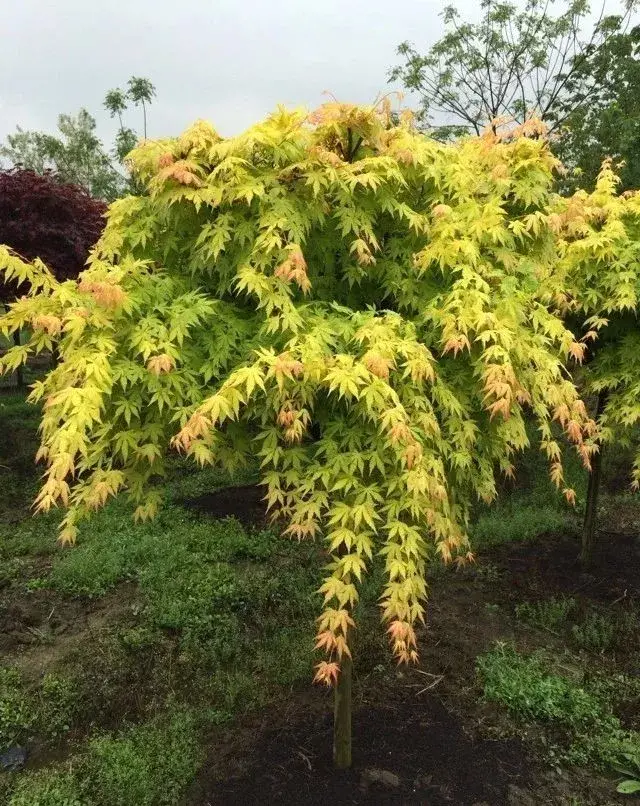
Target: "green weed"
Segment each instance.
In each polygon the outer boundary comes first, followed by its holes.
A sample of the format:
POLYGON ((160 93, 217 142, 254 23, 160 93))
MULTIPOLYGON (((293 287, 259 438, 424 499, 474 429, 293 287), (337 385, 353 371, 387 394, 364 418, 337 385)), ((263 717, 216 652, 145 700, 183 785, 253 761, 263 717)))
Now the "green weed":
POLYGON ((477 666, 484 688, 485 697, 503 705, 515 716, 525 722, 538 722, 563 731, 565 736, 565 746, 561 748, 553 747, 552 753, 559 758, 581 765, 592 765, 604 770, 631 747, 640 746, 640 734, 623 730, 619 719, 612 711, 608 702, 574 681, 548 671, 540 656, 523 657, 511 646, 499 642, 493 650, 477 658, 477 666))
POLYGON ((20 779, 8 801, 6 806, 94 806, 93 802, 82 792, 73 773, 67 770, 61 770, 54 768, 45 768, 20 779))
POLYGON ((118 733, 92 739, 89 745, 88 756, 82 768, 82 774, 96 806, 174 806, 194 776, 202 761, 198 724, 190 712, 177 711, 168 716, 118 733))
POLYGON ((36 735, 49 740, 57 738, 69 730, 70 725, 79 706, 79 697, 77 689, 73 681, 50 674, 45 675, 38 687, 28 689, 19 671, 14 668, 0 668, 0 750, 22 743, 36 735))
POLYGON ((192 780, 203 759, 200 741, 200 725, 192 713, 182 710, 175 710, 144 724, 125 729, 115 734, 105 734, 91 739, 83 755, 72 760, 68 769, 48 768, 20 777, 8 802, 8 806, 175 806, 192 780))
POLYGON ((4 750, 24 739, 34 725, 37 717, 23 689, 21 676, 17 669, 9 668, 0 668, 0 750, 4 750))
POLYGON ((513 541, 526 541, 548 532, 555 532, 568 528, 571 522, 567 512, 559 504, 539 506, 518 502, 498 502, 494 509, 482 514, 472 526, 470 531, 474 546, 490 547, 513 541))
POLYGON ((622 774, 625 778, 617 785, 617 792, 624 794, 635 794, 640 792, 640 747, 637 752, 625 753, 620 760, 615 766, 616 771, 622 774))
POLYGON ((562 627, 566 622, 576 611, 577 603, 574 598, 562 597, 553 597, 547 600, 536 602, 525 602, 515 606, 515 615, 518 620, 533 627, 555 631, 562 627))
POLYGON ((572 630, 572 638, 578 648, 595 653, 603 653, 621 648, 626 648, 629 644, 637 642, 640 625, 637 613, 631 610, 623 610, 603 612, 590 609, 581 623, 574 626, 572 630))

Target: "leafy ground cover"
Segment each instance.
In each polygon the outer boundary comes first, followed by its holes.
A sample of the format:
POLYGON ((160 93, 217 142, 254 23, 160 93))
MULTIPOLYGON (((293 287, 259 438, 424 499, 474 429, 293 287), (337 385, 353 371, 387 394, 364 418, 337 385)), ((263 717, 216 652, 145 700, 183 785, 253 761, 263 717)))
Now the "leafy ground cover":
MULTIPOLYGON (((267 526, 251 469, 230 477, 176 463, 167 484, 169 502, 156 522, 133 526, 127 502, 116 500, 83 528, 77 546, 63 549, 55 544, 57 515, 31 517, 27 510, 38 480, 31 461, 36 447, 37 412, 16 392, 0 395, 0 754, 19 747, 27 750, 26 768, 0 772, 0 802, 15 806, 123 806, 255 803, 395 803, 596 806, 634 800, 616 793, 618 756, 637 748, 640 729, 640 503, 621 486, 618 457, 608 468, 609 489, 602 502, 599 554, 589 574, 576 565, 578 516, 552 495, 534 457, 527 459, 515 490, 506 488, 496 508, 478 512, 473 532, 480 549, 477 564, 460 572, 433 566, 428 624, 420 636, 422 665, 414 669, 396 669, 377 627, 375 569, 360 606, 355 653, 354 768, 338 775, 331 768, 331 697, 310 685, 317 593, 325 556, 312 544, 293 545, 267 526)), ((574 467, 578 492, 583 481, 574 467)))

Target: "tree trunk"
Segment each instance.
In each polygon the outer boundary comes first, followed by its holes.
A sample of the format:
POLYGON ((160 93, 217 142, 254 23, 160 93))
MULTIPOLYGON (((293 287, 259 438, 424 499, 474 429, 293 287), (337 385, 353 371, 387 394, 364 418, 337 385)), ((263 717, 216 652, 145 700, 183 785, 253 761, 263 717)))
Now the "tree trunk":
MULTIPOLYGON (((24 389, 25 384, 24 375, 24 369, 22 364, 16 369, 16 373, 17 385, 18 389, 24 389)), ((13 335, 14 343, 17 347, 21 345, 21 335, 20 330, 16 330, 13 335)))
MULTIPOLYGON (((592 461, 592 466, 589 477, 585 517, 583 526, 581 551, 579 558, 582 565, 586 567, 592 563, 595 540, 595 534, 597 523, 597 508, 600 486, 603 448, 601 444, 592 461)), ((595 418, 597 422, 600 418, 606 405, 608 395, 607 391, 601 391, 598 396, 595 418)))
POLYGON ((340 672, 334 692, 334 730, 333 753, 334 766, 338 769, 346 769, 351 766, 352 758, 352 660, 347 655, 343 655, 340 672))

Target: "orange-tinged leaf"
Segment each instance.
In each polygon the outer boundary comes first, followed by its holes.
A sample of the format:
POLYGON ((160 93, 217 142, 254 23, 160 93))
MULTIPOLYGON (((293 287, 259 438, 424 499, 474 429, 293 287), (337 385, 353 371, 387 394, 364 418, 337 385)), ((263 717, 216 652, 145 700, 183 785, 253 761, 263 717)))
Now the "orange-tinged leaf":
POLYGON ((326 685, 326 686, 331 687, 337 683, 340 672, 340 665, 336 662, 321 661, 315 668, 316 670, 314 678, 314 682, 326 685))

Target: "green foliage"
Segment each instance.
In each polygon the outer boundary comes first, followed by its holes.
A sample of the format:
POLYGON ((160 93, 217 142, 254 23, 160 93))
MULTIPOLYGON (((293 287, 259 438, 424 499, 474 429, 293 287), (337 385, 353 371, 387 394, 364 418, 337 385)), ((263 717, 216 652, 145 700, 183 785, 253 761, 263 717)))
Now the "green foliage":
POLYGON ((538 722, 564 731, 568 746, 559 751, 560 757, 571 762, 606 769, 630 748, 640 746, 640 735, 623 729, 619 719, 612 712, 608 701, 570 679, 548 671, 540 656, 523 657, 511 646, 499 642, 492 650, 478 657, 477 664, 486 697, 503 705, 513 714, 525 722, 538 722))
POLYGON ((572 631, 572 638, 577 646, 588 651, 601 653, 613 650, 617 648, 626 648, 633 642, 637 641, 640 625, 637 615, 634 611, 625 610, 609 612, 600 612, 590 609, 582 622, 573 626, 572 631))
POLYGON ((9 668, 0 668, 0 747, 3 751, 23 739, 33 726, 37 717, 21 686, 21 677, 17 669, 9 668))
POLYGON ((200 743, 200 725, 191 712, 175 709, 144 724, 124 729, 117 733, 95 736, 89 743, 86 753, 73 759, 69 769, 49 768, 21 776, 8 800, 8 806, 174 806, 180 799, 193 778, 203 759, 200 743))
POLYGON ((35 735, 54 740, 68 731, 72 720, 79 707, 78 693, 72 680, 47 673, 37 687, 27 687, 18 669, 8 667, 0 668, 0 751, 25 742, 35 735))
MULTIPOLYGON (((128 90, 122 90, 118 88, 108 91, 104 100, 104 106, 110 113, 111 117, 118 117, 119 126, 114 149, 115 154, 120 162, 124 162, 128 154, 135 146, 138 138, 134 130, 124 124, 123 115, 127 110, 129 102, 133 102, 136 106, 141 105, 143 109, 143 137, 147 138, 147 123, 146 108, 155 95, 155 88, 149 79, 138 77, 131 77, 128 82, 128 90)), ((141 191, 135 185, 133 177, 130 181, 132 192, 141 191)))
POLYGON ((527 541, 546 533, 557 532, 567 527, 568 521, 567 513, 563 511, 558 505, 549 504, 543 507, 515 502, 517 503, 498 503, 494 511, 490 510, 482 514, 472 526, 470 530, 472 536, 473 544, 479 547, 488 547, 510 542, 527 541))
MULTIPOLYGON (((38 486, 37 469, 34 465, 33 460, 37 447, 37 426, 41 413, 39 407, 26 403, 23 394, 6 392, 0 395, 0 432, 3 436, 0 442, 0 484, 2 491, 0 498, 0 516, 11 510, 28 507, 38 486)), ((3 556, 3 541, 0 539, 0 557, 3 556)))
POLYGON ((640 792, 640 747, 636 753, 625 753, 620 760, 615 766, 616 770, 624 775, 625 779, 618 784, 617 791, 623 794, 634 794, 640 792))
POLYGON ((29 344, 3 358, 4 369, 51 345, 53 331, 59 334, 60 363, 34 391, 33 398, 46 401, 40 455, 49 465, 37 505, 44 511, 57 504, 70 505, 60 536, 73 541, 80 521, 125 487, 137 503, 136 516, 144 520, 157 512, 169 443, 203 463, 259 462, 269 504, 288 522, 286 533, 297 538, 322 536, 332 557, 322 588, 326 607, 319 623, 318 645, 329 655, 317 678, 335 679, 362 579, 375 552, 383 554, 382 615, 399 660, 416 659, 414 624, 423 617, 426 563, 431 555, 464 561, 470 551, 466 529, 474 502, 495 496, 495 469, 510 472, 514 456, 527 445, 525 406, 530 406, 555 485, 565 488, 555 419, 587 463, 593 426, 562 367, 580 348, 541 294, 541 283, 556 266, 555 231, 547 220, 555 161, 543 140, 488 135, 449 147, 423 138, 405 114, 396 126, 387 102, 371 108, 329 103, 312 115, 281 110, 239 137, 224 140, 202 121, 176 139, 142 143, 129 158, 147 193, 112 204, 105 232, 78 284, 57 285, 42 267, 28 267, 7 251, 0 259, 9 278, 27 274, 35 290, 0 320, 4 332, 38 321, 29 344))
POLYGON ((564 678, 547 672, 541 660, 534 656, 524 658, 511 646, 498 643, 493 650, 478 658, 478 667, 484 686, 485 697, 502 703, 514 714, 526 720, 536 720, 559 723, 571 727, 582 729, 595 723, 602 717, 601 707, 598 701, 583 689, 564 678))
MULTIPOLYGON (((582 379, 587 393, 604 395, 605 405, 599 419, 599 439, 604 445, 615 444, 625 448, 637 446, 637 425, 640 421, 637 388, 640 366, 637 320, 637 309, 640 292, 640 221, 637 213, 640 196, 636 193, 617 195, 618 178, 606 161, 598 176, 594 192, 589 195, 582 191, 567 199, 558 199, 556 211, 550 217, 559 235, 560 258, 557 275, 550 278, 556 303, 577 332, 582 331, 582 354, 589 356, 582 379), (558 280, 562 289, 559 293, 558 280)), ((635 485, 640 481, 640 451, 636 456, 633 475, 635 485)))
POLYGON ((168 717, 160 718, 146 724, 122 731, 116 735, 95 738, 91 740, 87 758, 82 771, 95 806, 174 806, 194 776, 203 759, 203 755, 200 747, 198 723, 190 712, 173 711, 168 717))
POLYGON ((129 81, 129 88, 126 92, 117 89, 107 92, 104 103, 112 117, 119 116, 119 127, 115 143, 112 149, 113 159, 97 136, 95 119, 84 107, 75 115, 61 114, 58 118, 58 136, 36 131, 25 131, 18 126, 16 132, 7 136, 7 143, 0 147, 0 156, 11 163, 41 174, 51 169, 65 182, 81 185, 95 198, 111 201, 129 192, 143 191, 123 168, 126 156, 135 147, 138 137, 134 129, 124 125, 122 114, 126 111, 128 100, 143 107, 143 135, 147 137, 147 121, 146 108, 155 95, 155 88, 148 78, 132 77, 129 81))
MULTIPOLYGON (((52 587, 66 594, 99 596, 124 580, 136 580, 144 597, 144 623, 120 635, 118 641, 130 651, 153 645, 161 631, 177 634, 183 651, 188 653, 198 668, 234 662, 251 647, 251 662, 279 677, 296 677, 300 669, 299 649, 290 642, 305 634, 303 645, 309 646, 313 617, 317 607, 320 561, 317 552, 309 551, 306 564, 296 563, 301 551, 294 543, 280 541, 272 531, 249 532, 233 519, 218 521, 195 517, 176 505, 165 507, 156 521, 133 526, 128 507, 121 501, 110 502, 80 534, 76 548, 58 553, 48 578, 36 581, 39 587, 52 587)), ((177 489, 184 489, 178 478, 177 489)))
POLYGON ((568 618, 575 613, 577 605, 575 598, 561 597, 553 597, 548 600, 537 602, 526 602, 516 605, 515 612, 517 619, 531 626, 554 631, 564 626, 568 618))
POLYGON ((53 768, 45 768, 39 771, 20 778, 13 792, 7 802, 7 806, 93 806, 93 801, 89 800, 85 794, 81 792, 76 779, 72 772, 53 768))
POLYGON ((586 49, 581 58, 575 61, 563 95, 559 100, 559 115, 565 118, 555 148, 562 161, 575 172, 562 181, 570 187, 593 188, 604 158, 611 157, 618 165, 623 190, 634 189, 640 186, 638 135, 640 120, 639 90, 640 86, 640 62, 638 58, 640 39, 640 27, 636 25, 628 29, 625 19, 613 17, 604 21, 602 26, 608 28, 606 38, 599 46, 586 49))

